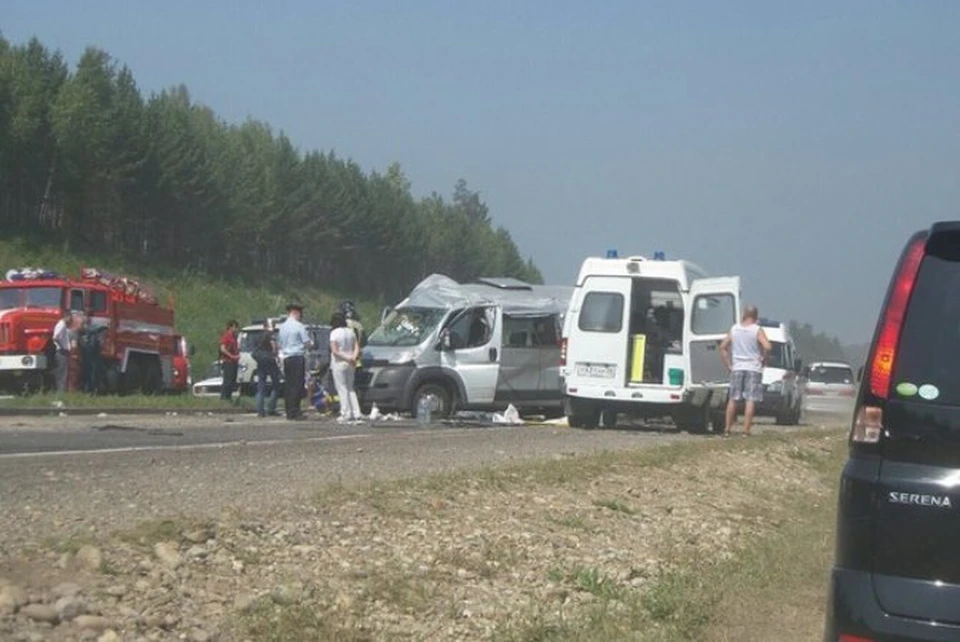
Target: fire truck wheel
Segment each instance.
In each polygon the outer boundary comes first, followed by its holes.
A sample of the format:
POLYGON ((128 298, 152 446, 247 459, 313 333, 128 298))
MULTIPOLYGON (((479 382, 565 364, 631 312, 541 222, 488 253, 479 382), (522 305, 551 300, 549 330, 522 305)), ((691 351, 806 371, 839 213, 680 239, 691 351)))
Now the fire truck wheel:
POLYGON ((44 382, 43 373, 38 372, 26 375, 23 379, 19 391, 22 396, 27 396, 41 392, 44 386, 44 382))
POLYGON ((152 395, 157 394, 161 391, 163 383, 162 374, 162 370, 160 364, 156 358, 150 358, 146 361, 142 389, 142 393, 146 395, 152 395))
POLYGON ((122 376, 116 364, 108 366, 105 375, 105 386, 108 394, 122 394, 122 389, 121 385, 122 381, 122 376))
POLYGON ((128 360, 126 371, 122 374, 120 391, 122 395, 136 394, 141 390, 143 383, 143 375, 140 362, 138 358, 133 357, 128 360))

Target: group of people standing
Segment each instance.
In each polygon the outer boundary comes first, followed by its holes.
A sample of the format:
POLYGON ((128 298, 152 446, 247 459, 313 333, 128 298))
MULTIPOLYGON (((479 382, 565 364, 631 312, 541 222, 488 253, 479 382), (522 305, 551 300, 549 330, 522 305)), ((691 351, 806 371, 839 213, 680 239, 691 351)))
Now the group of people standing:
POLYGON ((105 327, 92 325, 89 318, 69 311, 55 324, 47 352, 48 359, 51 363, 52 387, 58 393, 68 392, 71 388, 71 362, 78 364, 80 377, 76 387, 87 394, 96 394, 101 391, 104 383, 105 369, 101 351, 105 327))
MULTIPOLYGON (((285 416, 289 420, 303 420, 305 416, 301 408, 306 386, 306 352, 315 347, 306 325, 302 322, 303 306, 295 301, 287 305, 287 318, 273 331, 265 332, 252 354, 257 366, 257 381, 256 404, 258 417, 277 416, 277 404, 281 387, 284 393, 285 416)), ((359 317, 352 303, 346 301, 331 317, 329 342, 332 376, 340 404, 339 423, 361 422, 362 416, 354 385, 355 373, 360 357, 362 330, 358 331, 359 317)), ((223 377, 222 398, 229 400, 236 386, 237 368, 240 357, 237 336, 238 324, 231 320, 220 340, 220 351, 223 377)))

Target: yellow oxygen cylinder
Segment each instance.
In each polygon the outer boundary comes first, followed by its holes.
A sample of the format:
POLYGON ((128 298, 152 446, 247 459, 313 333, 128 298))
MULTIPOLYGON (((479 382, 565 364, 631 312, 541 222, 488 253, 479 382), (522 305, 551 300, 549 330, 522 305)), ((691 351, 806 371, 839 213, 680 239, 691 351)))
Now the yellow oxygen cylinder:
POLYGON ((630 379, 631 383, 642 383, 644 378, 645 345, 646 337, 644 334, 636 334, 631 336, 632 347, 631 356, 630 379))

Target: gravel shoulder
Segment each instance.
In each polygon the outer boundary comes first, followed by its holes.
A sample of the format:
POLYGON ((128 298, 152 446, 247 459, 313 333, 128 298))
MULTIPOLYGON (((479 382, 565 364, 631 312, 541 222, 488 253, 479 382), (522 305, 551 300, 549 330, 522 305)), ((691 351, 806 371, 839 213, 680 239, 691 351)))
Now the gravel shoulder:
POLYGON ((180 449, 7 458, 0 467, 0 485, 6 517, 0 524, 0 638, 30 640, 123 640, 530 639, 539 626, 566 627, 617 592, 642 594, 654 587, 661 575, 691 556, 721 560, 731 557, 744 537, 762 534, 763 510, 774 511, 786 493, 830 494, 807 464, 838 431, 822 430, 790 435, 776 428, 769 437, 724 440, 639 430, 590 432, 550 427, 519 427, 349 432, 318 424, 315 436, 294 441, 254 442, 180 449))

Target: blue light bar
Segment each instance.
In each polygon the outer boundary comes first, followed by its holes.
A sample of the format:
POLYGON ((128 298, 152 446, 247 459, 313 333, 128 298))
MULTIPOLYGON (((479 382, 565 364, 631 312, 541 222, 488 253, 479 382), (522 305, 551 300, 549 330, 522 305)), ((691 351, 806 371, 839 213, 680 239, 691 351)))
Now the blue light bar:
POLYGON ((661 251, 655 251, 653 258, 653 260, 661 261, 665 260, 665 252, 661 251))
POLYGON ((606 253, 606 258, 610 259, 614 259, 618 258, 618 251, 615 249, 608 249, 606 253))

